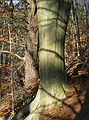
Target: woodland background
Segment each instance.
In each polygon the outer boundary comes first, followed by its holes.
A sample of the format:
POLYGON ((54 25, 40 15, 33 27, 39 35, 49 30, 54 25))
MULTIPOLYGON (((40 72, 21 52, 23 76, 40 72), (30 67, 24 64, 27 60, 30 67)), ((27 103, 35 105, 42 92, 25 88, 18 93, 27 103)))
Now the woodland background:
MULTIPOLYGON (((30 43, 31 47, 30 51, 32 52, 33 50, 33 57, 36 64, 38 67, 38 58, 37 54, 38 46, 38 28, 37 24, 36 15, 32 16, 32 4, 30 4, 25 0, 20 0, 16 1, 12 0, 0 0, 0 116, 6 116, 6 120, 11 120, 16 113, 20 110, 22 109, 30 103, 34 98, 35 94, 37 90, 37 86, 32 86, 29 91, 25 90, 24 86, 25 72, 25 53, 27 45, 26 41, 28 37, 28 33, 30 33, 30 43), (28 21, 28 8, 30 12, 30 21, 28 21), (28 27, 28 22, 30 22, 30 27, 28 27)), ((65 59, 67 75, 69 84, 70 84, 71 93, 66 93, 68 97, 64 102, 64 107, 60 115, 63 119, 66 110, 68 113, 67 114, 68 120, 73 119, 77 120, 76 116, 77 116, 80 111, 82 110, 82 105, 85 110, 89 110, 89 100, 88 96, 89 86, 89 1, 87 0, 78 1, 74 0, 72 5, 71 8, 68 26, 67 29, 65 41, 65 59), (78 98, 79 100, 80 101, 76 102, 78 98), (87 105, 86 103, 87 100, 87 105), (66 105, 66 109, 65 108, 66 105)), ((83 120, 89 120, 89 116, 86 115, 86 119, 83 120)), ((81 120, 83 119, 79 113, 81 120)))

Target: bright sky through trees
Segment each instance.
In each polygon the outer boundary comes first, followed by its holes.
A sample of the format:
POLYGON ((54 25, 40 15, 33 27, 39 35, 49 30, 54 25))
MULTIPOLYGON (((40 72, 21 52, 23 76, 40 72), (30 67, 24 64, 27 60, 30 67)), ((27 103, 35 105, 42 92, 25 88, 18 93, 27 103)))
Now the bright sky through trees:
POLYGON ((13 0, 13 3, 16 4, 20 1, 17 0, 13 0))

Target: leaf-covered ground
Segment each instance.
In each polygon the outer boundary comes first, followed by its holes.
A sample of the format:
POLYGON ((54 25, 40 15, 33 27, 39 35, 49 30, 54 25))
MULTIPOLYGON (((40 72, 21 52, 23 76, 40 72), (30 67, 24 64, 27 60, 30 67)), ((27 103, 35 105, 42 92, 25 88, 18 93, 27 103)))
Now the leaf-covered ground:
POLYGON ((73 78, 70 79, 70 91, 65 93, 66 94, 66 98, 67 99, 63 100, 62 106, 61 106, 57 104, 56 104, 52 106, 47 110, 43 111, 41 115, 40 120, 89 120, 89 76, 83 75, 73 78))
POLYGON ((62 106, 61 106, 57 104, 56 104, 52 106, 47 110, 46 110, 41 113, 40 120, 89 120, 89 75, 88 77, 89 73, 88 64, 87 62, 87 66, 83 64, 77 62, 77 63, 71 65, 71 66, 67 72, 68 72, 68 78, 70 89, 69 91, 65 93, 66 95, 66 99, 62 101, 62 106))
MULTIPOLYGON (((40 116, 40 120, 89 120, 89 66, 88 60, 87 58, 87 62, 75 61, 68 66, 67 71, 69 86, 69 91, 65 93, 66 95, 66 99, 63 100, 61 106, 56 103, 48 108, 48 109, 42 112, 40 116)), ((3 99, 0 100, 0 116, 6 115, 8 120, 8 116, 9 118, 14 115, 13 114, 11 108, 12 110, 12 99, 10 93, 9 84, 10 86, 9 81, 5 75, 6 71, 3 72, 5 72, 4 75, 3 82, 7 82, 7 86, 2 86, 2 95, 4 96, 3 99), (8 94, 8 95, 6 94, 7 92, 8 94)), ((29 90, 31 91, 25 91, 25 89, 21 89, 24 87, 19 87, 17 94, 18 94, 16 97, 16 101, 14 101, 15 113, 15 115, 18 111, 20 109, 24 106, 28 104, 33 98, 32 99, 33 94, 38 90, 33 88, 36 88, 34 87, 29 90)))

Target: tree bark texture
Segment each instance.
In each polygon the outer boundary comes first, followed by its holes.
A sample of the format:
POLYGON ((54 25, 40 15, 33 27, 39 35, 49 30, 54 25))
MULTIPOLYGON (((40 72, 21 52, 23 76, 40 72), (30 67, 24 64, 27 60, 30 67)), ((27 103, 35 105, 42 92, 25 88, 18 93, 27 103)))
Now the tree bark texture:
POLYGON ((68 19, 68 17, 70 9, 70 1, 66 0, 51 0, 45 1, 47 0, 42 1, 38 0, 37 2, 38 10, 38 16, 39 34, 39 60, 40 76, 41 82, 40 80, 40 85, 54 96, 59 98, 60 99, 64 97, 63 93, 63 89, 64 85, 66 88, 65 70, 64 56, 64 52, 65 36, 68 19))
POLYGON ((27 8, 28 10, 28 32, 26 40, 26 46, 25 57, 26 61, 25 68, 25 88, 28 88, 33 85, 37 83, 38 79, 37 63, 37 43, 38 45, 37 36, 37 23, 36 16, 32 16, 32 12, 33 8, 32 7, 32 2, 33 4, 32 0, 27 0, 28 4, 29 3, 27 8))
POLYGON ((67 24, 70 10, 71 4, 71 0, 37 0, 37 14, 38 18, 39 36, 39 69, 40 79, 40 83, 36 98, 35 99, 31 104, 30 107, 30 115, 25 119, 28 120, 39 120, 39 114, 43 109, 47 109, 48 107, 49 106, 56 102, 61 103, 59 102, 65 98, 64 90, 66 92, 67 84, 65 76, 65 70, 64 55, 64 51, 65 37, 67 24))

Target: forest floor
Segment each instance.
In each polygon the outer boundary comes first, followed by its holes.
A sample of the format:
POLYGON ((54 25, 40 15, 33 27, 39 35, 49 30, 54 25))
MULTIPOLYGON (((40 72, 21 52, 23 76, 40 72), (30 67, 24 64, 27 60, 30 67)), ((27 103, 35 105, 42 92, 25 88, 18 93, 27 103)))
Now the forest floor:
POLYGON ((62 106, 60 106, 56 104, 52 108, 48 108, 50 109, 43 112, 42 113, 40 118, 42 118, 39 120, 89 120, 89 77, 85 77, 87 78, 80 78, 80 80, 76 79, 77 80, 72 82, 74 83, 70 83, 70 91, 68 92, 66 92, 66 99, 63 101, 62 106))
POLYGON ((86 68, 81 69, 82 67, 82 65, 80 65, 78 66, 73 69, 73 67, 72 65, 72 70, 73 70, 72 75, 70 71, 69 74, 71 74, 71 76, 72 77, 68 77, 69 81, 69 88, 70 88, 69 92, 64 93, 66 94, 66 99, 64 99, 62 105, 60 106, 56 104, 52 107, 47 110, 42 112, 40 118, 40 120, 89 120, 89 69, 85 70, 86 68), (87 72, 84 72, 85 71, 87 72))
MULTIPOLYGON (((69 66, 67 70, 69 86, 69 91, 67 92, 65 92, 66 98, 62 101, 62 105, 60 105, 56 103, 48 108, 48 109, 41 112, 40 116, 40 120, 89 120, 89 69, 88 67, 89 63, 86 63, 86 65, 83 63, 77 61, 77 62, 70 65, 69 64, 70 68, 69 66)), ((29 114, 28 115, 29 117, 29 114)))
MULTIPOLYGON (((80 61, 76 61, 78 62, 73 62, 73 64, 72 65, 71 63, 67 69, 68 78, 69 86, 69 91, 65 93, 66 97, 62 102, 62 104, 61 106, 55 103, 55 105, 50 107, 50 108, 42 112, 40 116, 40 120, 89 120, 89 62, 83 63, 80 61)), ((6 100, 6 97, 3 98, 5 99, 1 99, 0 103, 0 116, 4 115, 8 116, 12 116, 10 115, 14 113, 12 113, 11 108, 12 102, 10 94, 6 100)), ((29 103, 30 100, 28 99, 27 101, 27 98, 25 99, 26 96, 24 97, 23 95, 22 99, 17 100, 16 103, 15 107, 16 109, 15 113, 16 113, 21 109, 21 105, 23 104, 25 105, 29 103), (28 103, 25 103, 24 100, 26 100, 28 103)), ((2 88, 3 92, 3 94, 5 93, 9 90, 8 87, 11 84, 7 84, 7 86, 2 88)), ((18 93, 22 93, 21 87, 20 86, 20 91, 18 91, 18 93)), ((32 98, 32 94, 31 93, 30 98, 32 98)), ((23 90, 23 94, 27 95, 25 94, 23 90)), ((6 120, 11 120, 7 118, 6 120)), ((28 98, 30 97, 27 94, 28 98)), ((35 89, 36 91, 38 90, 36 89, 35 89)))
POLYGON ((66 67, 68 77, 69 87, 69 91, 67 92, 65 92, 66 98, 63 100, 61 105, 60 105, 56 103, 51 106, 47 109, 41 112, 40 116, 40 120, 89 120, 89 64, 88 59, 86 63, 84 62, 79 61, 73 62, 73 64, 71 63, 68 67, 67 69, 66 67))

